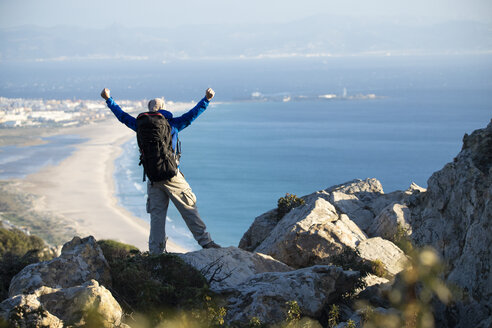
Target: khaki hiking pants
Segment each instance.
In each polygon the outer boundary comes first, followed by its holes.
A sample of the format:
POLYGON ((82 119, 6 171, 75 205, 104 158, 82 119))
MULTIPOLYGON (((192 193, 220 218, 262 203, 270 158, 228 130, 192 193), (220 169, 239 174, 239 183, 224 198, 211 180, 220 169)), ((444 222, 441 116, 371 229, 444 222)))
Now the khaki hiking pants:
POLYGON ((147 210, 151 218, 149 242, 149 250, 151 254, 160 254, 165 251, 166 243, 165 225, 167 212, 170 198, 176 207, 197 242, 202 246, 206 245, 212 241, 210 235, 206 230, 206 226, 200 217, 196 205, 196 196, 180 171, 176 176, 167 181, 155 182, 152 184, 149 180, 147 186, 148 195, 147 202, 147 210))

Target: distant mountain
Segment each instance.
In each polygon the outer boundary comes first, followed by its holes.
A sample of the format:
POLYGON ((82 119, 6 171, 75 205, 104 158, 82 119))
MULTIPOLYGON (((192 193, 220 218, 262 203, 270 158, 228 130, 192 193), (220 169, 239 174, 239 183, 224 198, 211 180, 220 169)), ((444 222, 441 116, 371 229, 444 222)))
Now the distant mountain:
POLYGON ((189 25, 176 28, 130 28, 114 25, 101 29, 89 29, 65 26, 46 28, 31 26, 0 29, 0 61, 27 61, 97 59, 125 59, 140 60, 144 59, 163 61, 184 59, 297 56, 388 54, 419 54, 474 53, 492 52, 492 24, 472 21, 453 21, 442 23, 431 23, 383 18, 379 20, 358 19, 334 16, 320 15, 288 23, 274 24, 189 25))

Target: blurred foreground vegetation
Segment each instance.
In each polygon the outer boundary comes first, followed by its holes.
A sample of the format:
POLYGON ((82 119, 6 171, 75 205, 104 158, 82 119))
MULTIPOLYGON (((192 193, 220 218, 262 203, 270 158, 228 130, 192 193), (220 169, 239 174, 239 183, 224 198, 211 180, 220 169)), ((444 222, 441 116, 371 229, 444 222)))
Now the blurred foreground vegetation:
MULTIPOLYGON (((227 314, 224 300, 209 289, 209 283, 200 272, 173 254, 151 255, 146 252, 140 252, 136 247, 110 240, 97 241, 110 267, 112 278, 112 286, 108 288, 125 311, 124 322, 134 328, 167 327, 190 328, 229 327, 254 328, 272 327, 279 328, 321 328, 320 322, 303 316, 296 299, 286 303, 285 321, 272 326, 264 323, 257 317, 252 317, 249 323, 241 326, 228 324, 225 319, 227 314)), ((340 327, 389 328, 407 327, 412 328, 432 328, 436 326, 434 310, 436 302, 446 305, 453 301, 451 292, 441 278, 445 269, 436 251, 431 248, 418 249, 409 242, 402 242, 409 257, 409 265, 395 279, 394 284, 383 294, 389 305, 389 309, 375 308, 370 302, 358 299, 356 295, 347 295, 341 303, 328 304, 326 308, 327 317, 321 321, 328 327, 336 327, 342 319, 346 322, 340 327), (361 321, 343 316, 342 309, 345 305, 356 309, 361 321)), ((0 296, 2 300, 8 297, 8 288, 12 277, 28 264, 51 259, 52 255, 46 251, 46 245, 40 237, 26 235, 21 230, 0 228, 0 296)), ((358 255, 346 250, 334 262, 346 269, 359 270, 365 274, 379 268, 372 263, 361 263, 353 259, 358 255)), ((98 318, 87 315, 86 327, 99 327, 98 318)))

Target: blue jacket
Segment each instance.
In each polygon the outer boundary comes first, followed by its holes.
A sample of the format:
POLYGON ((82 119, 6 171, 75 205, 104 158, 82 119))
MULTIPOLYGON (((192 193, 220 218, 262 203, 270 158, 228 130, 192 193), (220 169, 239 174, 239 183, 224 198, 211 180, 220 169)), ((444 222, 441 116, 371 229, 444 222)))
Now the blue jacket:
MULTIPOLYGON (((186 113, 178 117, 173 117, 173 114, 171 112, 164 110, 157 111, 162 114, 168 121, 171 127, 172 143, 173 149, 176 149, 177 138, 178 136, 178 132, 189 126, 199 115, 205 111, 208 106, 209 102, 205 97, 197 103, 197 105, 186 113)), ((119 105, 111 98, 107 99, 106 103, 118 120, 122 123, 136 132, 136 118, 123 111, 119 105)))

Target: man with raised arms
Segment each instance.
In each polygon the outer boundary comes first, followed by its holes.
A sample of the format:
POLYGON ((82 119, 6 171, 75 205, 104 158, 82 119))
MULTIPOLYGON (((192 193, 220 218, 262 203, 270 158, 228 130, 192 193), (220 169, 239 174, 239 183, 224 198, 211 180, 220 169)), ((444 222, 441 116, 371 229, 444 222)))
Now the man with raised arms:
MULTIPOLYGON (((176 163, 171 163, 175 170, 170 178, 157 179, 150 173, 154 168, 144 164, 145 172, 149 178, 147 185, 147 191, 148 195, 146 208, 151 217, 149 243, 149 250, 151 254, 159 254, 165 252, 166 246, 165 224, 169 200, 174 203, 197 242, 204 248, 221 248, 211 238, 198 212, 196 204, 196 197, 179 169, 179 148, 178 132, 189 126, 199 115, 205 111, 210 101, 214 96, 214 91, 210 88, 206 90, 205 97, 193 108, 179 117, 173 117, 172 113, 166 110, 164 100, 159 98, 151 100, 148 104, 149 113, 143 113, 136 118, 123 111, 110 95, 110 90, 106 88, 101 92, 101 97, 105 99, 108 106, 119 121, 136 132, 139 125, 140 116, 147 116, 151 119, 158 118, 167 120, 165 124, 170 131, 169 142, 169 149, 176 155, 176 163)), ((141 143, 139 139, 139 146, 142 152, 141 143)), ((164 132, 164 139, 167 137, 164 132)))

